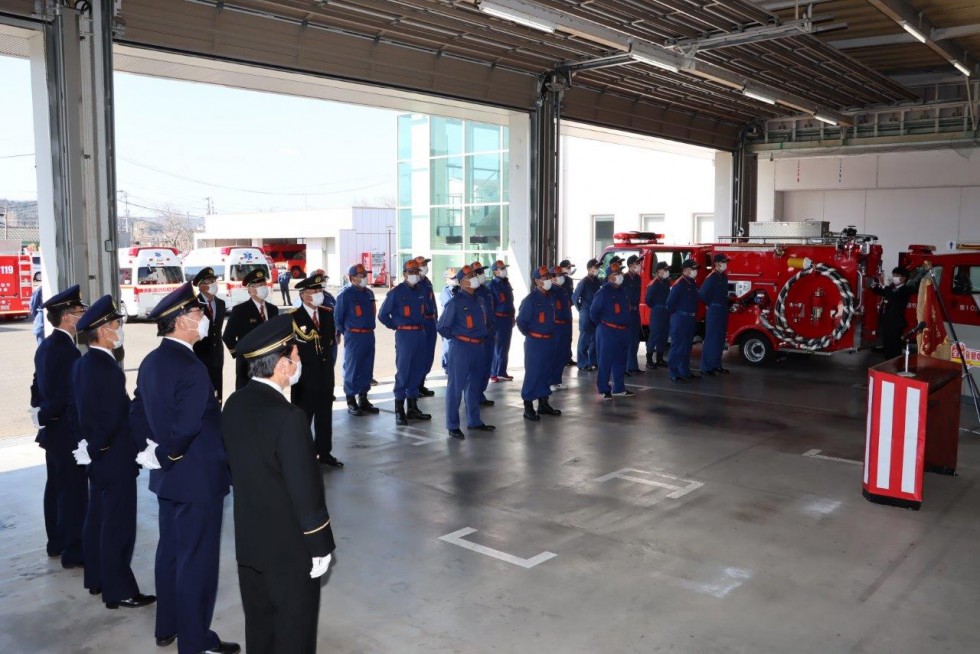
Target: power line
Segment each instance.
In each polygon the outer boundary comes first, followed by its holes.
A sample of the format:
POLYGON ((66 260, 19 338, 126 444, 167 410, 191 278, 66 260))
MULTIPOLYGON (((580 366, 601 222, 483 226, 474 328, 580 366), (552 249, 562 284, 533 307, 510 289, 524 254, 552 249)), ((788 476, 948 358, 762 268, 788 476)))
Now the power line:
POLYGON ((6 155, 0 156, 0 159, 8 159, 34 156, 35 153, 31 152, 32 153, 26 153, 10 155, 6 155))

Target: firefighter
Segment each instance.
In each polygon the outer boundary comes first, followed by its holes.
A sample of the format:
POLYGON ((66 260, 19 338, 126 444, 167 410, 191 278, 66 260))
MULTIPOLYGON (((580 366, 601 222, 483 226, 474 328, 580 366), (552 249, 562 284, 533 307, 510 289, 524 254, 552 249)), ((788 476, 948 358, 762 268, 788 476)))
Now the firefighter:
POLYGON ((641 272, 643 256, 630 255, 627 260, 627 270, 624 275, 623 287, 626 292, 629 305, 628 339, 626 354, 626 373, 629 374, 641 372, 638 361, 638 350, 641 337, 641 325, 639 311, 641 292, 641 272))
POLYGON ((489 384, 494 350, 495 326, 493 311, 494 300, 486 278, 486 270, 480 261, 474 261, 471 266, 481 285, 476 290, 476 295, 484 304, 487 322, 488 336, 484 343, 484 361, 480 381, 480 389, 481 393, 480 406, 494 407, 495 402, 486 397, 485 392, 489 384))
POLYGON ((670 327, 669 334, 671 347, 668 359, 669 379, 676 383, 684 383, 688 380, 699 378, 690 371, 690 356, 695 332, 698 303, 698 291, 696 281, 698 264, 692 259, 686 259, 682 265, 682 275, 671 287, 666 304, 667 311, 670 315, 670 327))
POLYGON ((932 267, 931 261, 925 261, 910 279, 910 272, 904 267, 895 267, 892 271, 892 283, 886 286, 881 285, 876 279, 870 290, 884 298, 884 306, 881 310, 879 322, 882 339, 883 351, 886 359, 897 357, 902 353, 902 337, 908 327, 906 317, 906 309, 911 296, 916 292, 920 281, 932 267))
POLYGON ((446 392, 446 425, 450 436, 461 440, 466 438, 460 427, 459 406, 464 392, 466 396, 467 429, 494 432, 495 426, 484 423, 480 415, 481 394, 480 387, 485 368, 486 351, 484 345, 489 335, 485 304, 476 294, 481 282, 471 266, 464 266, 456 274, 462 288, 446 304, 437 326, 439 334, 451 342, 448 355, 448 384, 446 392))
POLYGON ((369 402, 367 396, 373 375, 375 354, 376 303, 373 291, 367 287, 367 271, 361 263, 348 268, 349 284, 338 294, 334 315, 337 334, 344 337, 343 385, 349 413, 355 416, 379 413, 379 409, 369 402))
MULTIPOLYGON (((562 286, 567 296, 568 301, 570 302, 575 289, 575 285, 572 279, 572 275, 576 272, 576 266, 567 259, 563 259, 558 265, 562 270, 562 282, 560 283, 556 280, 557 285, 562 286)), ((573 356, 571 337, 571 322, 569 322, 568 333, 569 331, 569 338, 566 349, 567 354, 565 366, 576 366, 577 363, 573 356)))
POLYGON ((419 267, 419 287, 425 292, 426 304, 424 327, 426 348, 424 363, 425 370, 419 388, 419 397, 430 397, 435 395, 434 391, 428 389, 425 385, 425 379, 430 372, 434 363, 435 346, 438 337, 436 327, 438 315, 433 285, 428 276, 430 259, 419 255, 415 260, 419 267))
POLYGON ((552 291, 555 303, 555 331, 554 335, 556 351, 552 378, 550 387, 553 392, 567 388, 562 380, 564 370, 570 357, 566 357, 566 353, 570 352, 572 337, 572 320, 571 297, 568 291, 566 272, 568 268, 561 266, 557 266, 552 270, 554 279, 552 291))
POLYGON ((649 335, 647 343, 646 364, 647 369, 655 369, 662 366, 666 367, 664 356, 667 347, 669 326, 669 315, 666 308, 666 302, 670 291, 669 276, 669 263, 662 261, 657 263, 653 280, 648 285, 645 296, 645 302, 650 311, 649 326, 649 335), (656 361, 653 360, 656 353, 656 361))
POLYGON ((396 369, 394 390, 396 426, 406 426, 409 418, 420 420, 431 420, 431 415, 422 412, 418 406, 419 393, 426 370, 426 355, 428 351, 425 332, 425 314, 428 309, 428 300, 424 287, 420 287, 420 263, 413 258, 403 264, 403 281, 389 291, 378 313, 378 320, 388 328, 395 331, 396 369), (407 414, 405 408, 406 399, 408 404, 407 414))
POLYGON ((514 379, 507 371, 512 334, 515 322, 515 310, 513 289, 507 277, 507 271, 508 265, 498 259, 492 266, 493 278, 489 283, 493 305, 493 319, 495 330, 494 347, 490 375, 490 381, 495 383, 501 380, 511 381, 514 379))
POLYGON ((729 308, 727 267, 730 260, 725 254, 720 253, 713 256, 713 269, 703 282, 699 292, 700 299, 706 307, 705 337, 702 345, 700 369, 702 374, 713 375, 731 372, 722 366, 722 357, 727 330, 729 308))
POLYGON ((541 414, 558 416, 562 413, 550 405, 549 398, 551 392, 549 381, 553 373, 552 366, 554 359, 560 356, 555 345, 555 296, 551 269, 546 266, 540 266, 532 272, 533 287, 531 291, 522 301, 518 310, 517 327, 525 337, 524 351, 525 355, 525 375, 521 393, 524 404, 523 418, 533 421, 539 421, 541 414), (536 411, 533 403, 537 399, 538 406, 536 411))
POLYGON ((630 397, 635 394, 625 388, 626 361, 622 351, 629 346, 630 333, 631 309, 625 285, 625 278, 620 263, 611 263, 606 269, 606 281, 595 295, 590 310, 590 317, 593 323, 597 325, 596 338, 598 353, 597 389, 603 399, 612 399, 613 396, 630 397))
POLYGON ((589 313, 592 301, 602 284, 598 277, 599 269, 599 261, 593 258, 587 262, 587 275, 580 280, 571 297, 572 304, 578 309, 579 317, 579 335, 577 347, 577 365, 580 370, 588 371, 597 370, 596 339, 596 326, 591 320, 589 313))
MULTIPOLYGON (((459 281, 456 278, 458 270, 453 267, 449 267, 444 272, 445 285, 439 295, 438 299, 440 315, 448 302, 460 289, 459 281)), ((448 353, 450 340, 443 338, 442 347, 441 364, 444 371, 448 374, 448 353)))

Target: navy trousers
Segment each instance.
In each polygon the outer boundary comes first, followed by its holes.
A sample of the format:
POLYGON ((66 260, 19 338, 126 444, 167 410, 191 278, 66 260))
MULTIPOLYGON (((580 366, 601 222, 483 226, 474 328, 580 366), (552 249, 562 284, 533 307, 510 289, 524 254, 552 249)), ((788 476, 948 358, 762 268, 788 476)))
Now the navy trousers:
POLYGON ((596 331, 595 326, 587 316, 587 308, 584 307, 580 313, 579 324, 579 336, 577 344, 577 366, 581 369, 591 366, 597 366, 596 331), (586 312, 584 316, 582 312, 586 312))
POLYGON ((314 654, 317 648, 316 638, 320 603, 321 579, 310 579, 308 571, 272 571, 262 572, 239 564, 238 569, 242 604, 245 616, 246 650, 249 654, 314 654))
POLYGON ((85 565, 84 574, 85 587, 89 589, 101 589, 103 602, 117 602, 134 596, 140 591, 131 568, 136 535, 136 477, 132 476, 102 489, 90 482, 90 495, 84 530, 85 565))
POLYGON ((345 395, 354 395, 365 394, 369 391, 373 375, 375 355, 375 336, 374 332, 366 333, 354 333, 346 332, 343 368, 343 386, 345 395))
MULTIPOLYGON (((426 349, 425 367, 423 376, 423 380, 430 373, 434 363, 434 358, 438 333, 436 327, 438 322, 434 319, 425 319, 424 326, 426 349)), ((420 386, 423 384, 420 381, 420 386)))
POLYGON ((426 333, 421 329, 416 330, 397 330, 395 336, 396 362, 396 370, 394 390, 395 398, 401 400, 408 398, 415 399, 419 397, 419 389, 432 362, 426 363, 426 358, 429 351, 426 333))
POLYGON ((549 384, 554 385, 561 383, 566 364, 570 357, 568 356, 571 345, 571 341, 572 329, 570 323, 566 325, 562 324, 556 324, 552 337, 555 344, 555 349, 554 358, 550 363, 551 373, 549 379, 549 384))
POLYGON ((597 329, 596 337, 598 353, 597 389, 600 393, 623 392, 625 388, 626 359, 623 355, 623 350, 629 346, 631 337, 628 329, 617 329, 601 323, 597 329))
POLYGON ((448 353, 448 383, 446 393, 446 429, 460 429, 459 413, 461 400, 465 394, 467 426, 472 427, 483 424, 480 414, 479 404, 482 394, 481 387, 481 376, 485 369, 485 348, 483 343, 468 343, 454 339, 449 342, 448 353))
POLYGON ((490 374, 497 377, 504 375, 508 375, 507 369, 509 360, 509 354, 514 326, 512 317, 495 317, 495 333, 493 355, 490 374))
POLYGON ((184 503, 159 498, 159 541, 156 556, 155 574, 157 601, 155 636, 161 638, 177 634, 179 654, 195 654, 214 647, 219 643, 219 638, 210 628, 217 590, 223 498, 209 501, 184 503))
POLYGON ((690 356, 693 344, 696 322, 696 317, 684 315, 676 311, 670 318, 670 341, 671 345, 668 360, 669 375, 671 379, 691 377, 690 362, 690 356))
POLYGON ((728 307, 724 305, 711 305, 707 307, 706 320, 706 330, 705 337, 702 347, 700 368, 701 372, 711 372, 722 367, 721 362, 727 330, 728 314, 728 307))
POLYGON ((521 393, 522 399, 526 401, 531 401, 549 397, 552 393, 550 387, 554 373, 554 359, 560 355, 556 346, 557 340, 553 333, 550 338, 536 338, 532 336, 526 336, 524 345, 525 365, 525 375, 521 393))
POLYGON ((666 352, 668 339, 670 317, 665 306, 661 305, 652 307, 650 315, 649 336, 647 344, 648 353, 652 352, 662 353, 666 352))
POLYGON ((488 387, 494 355, 495 341, 495 334, 491 333, 483 342, 483 358, 479 381, 481 398, 485 397, 485 392, 488 387))
POLYGON ((48 554, 53 556, 60 553, 62 564, 84 564, 83 539, 83 530, 88 500, 86 468, 78 465, 70 451, 61 451, 49 448, 45 450, 47 477, 43 501, 48 554))
POLYGON ((638 355, 639 345, 641 338, 641 322, 638 310, 630 310, 630 320, 627 330, 628 337, 627 350, 625 362, 626 370, 631 371, 639 370, 638 355))

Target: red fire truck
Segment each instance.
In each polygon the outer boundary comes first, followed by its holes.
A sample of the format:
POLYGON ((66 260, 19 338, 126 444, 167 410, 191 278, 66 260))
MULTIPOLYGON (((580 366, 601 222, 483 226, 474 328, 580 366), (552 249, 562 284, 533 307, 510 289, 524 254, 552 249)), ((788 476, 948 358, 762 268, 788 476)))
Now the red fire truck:
POLYGON ((22 318, 28 316, 30 299, 33 291, 32 276, 32 263, 30 254, 22 254, 20 241, 0 241, 0 317, 7 318, 22 318))
MULTIPOLYGON (((658 261, 668 262, 672 281, 681 275, 683 259, 691 258, 699 262, 698 285, 710 273, 712 256, 721 252, 730 258, 728 273, 731 303, 726 342, 739 346, 743 357, 750 364, 761 365, 769 361, 776 351, 787 351, 827 354, 843 350, 853 351, 873 343, 877 330, 879 298, 870 290, 870 279, 880 275, 882 250, 875 236, 860 235, 852 228, 831 237, 786 239, 770 242, 766 239, 735 238, 730 242, 680 246, 661 243, 662 235, 644 232, 616 233, 614 245, 605 250, 601 259, 604 269, 613 255, 643 254, 642 289, 646 289, 658 261)), ((648 326, 649 312, 641 295, 641 323, 648 326)), ((703 334, 704 310, 700 307, 698 334, 703 334)))

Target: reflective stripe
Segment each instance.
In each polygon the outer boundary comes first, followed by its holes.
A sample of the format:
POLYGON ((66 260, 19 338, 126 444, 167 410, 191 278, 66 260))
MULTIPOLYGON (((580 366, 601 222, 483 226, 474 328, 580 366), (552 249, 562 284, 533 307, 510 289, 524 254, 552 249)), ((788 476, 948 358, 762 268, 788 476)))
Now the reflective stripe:
POLYGON ((479 338, 474 338, 461 335, 458 335, 454 338, 463 342, 470 343, 474 343, 478 344, 483 342, 483 339, 479 338))
POLYGON ((545 334, 533 332, 529 332, 528 335, 533 337, 536 338, 543 339, 547 339, 551 338, 551 334, 545 334))
POLYGON ((603 320, 601 324, 614 329, 621 330, 626 330, 628 326, 624 325, 620 325, 604 321, 603 320))
POLYGON ((322 530, 323 529, 330 524, 330 520, 328 519, 324 524, 320 526, 313 530, 304 532, 304 535, 310 535, 322 530))
POLYGON ((399 326, 398 325, 397 330, 422 330, 424 326, 418 325, 405 325, 403 326, 399 326))

